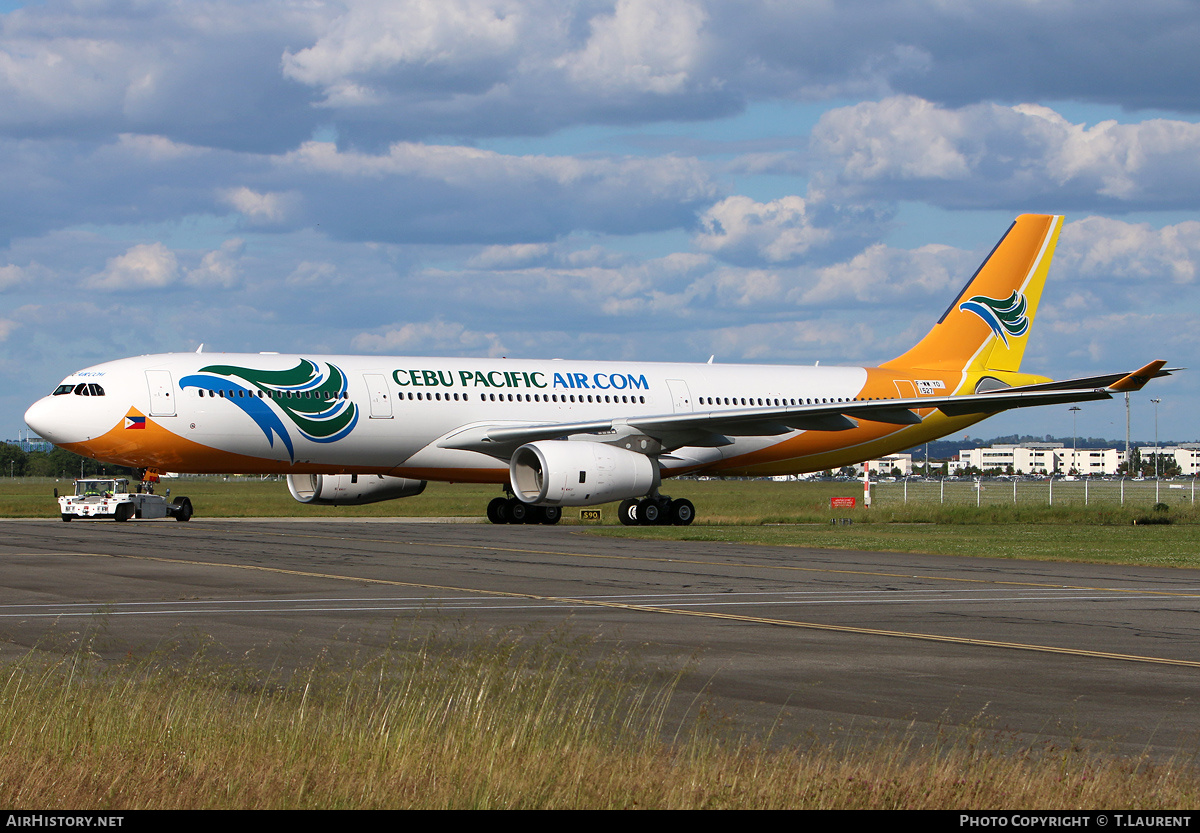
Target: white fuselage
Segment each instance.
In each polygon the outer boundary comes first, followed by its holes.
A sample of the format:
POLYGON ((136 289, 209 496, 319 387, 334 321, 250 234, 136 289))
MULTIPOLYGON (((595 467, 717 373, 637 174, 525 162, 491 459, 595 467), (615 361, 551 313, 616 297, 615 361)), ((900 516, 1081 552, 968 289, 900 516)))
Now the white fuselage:
MULTIPOLYGON (((189 353, 145 356, 103 363, 64 378, 58 393, 37 401, 26 414, 28 425, 51 442, 112 463, 187 472, 361 472, 444 480, 503 482, 507 463, 481 451, 444 447, 478 427, 528 426, 847 401, 867 395, 868 379, 878 369, 829 367, 342 356, 189 353)), ((865 459, 886 436, 891 451, 922 440, 912 430, 871 423, 872 430, 845 432, 832 446, 829 432, 791 431, 783 435, 731 437, 727 444, 677 448, 659 460, 665 474, 703 470, 753 470, 767 462, 791 471, 828 467, 832 447, 856 446, 841 457, 865 459), (813 434, 817 444, 803 450, 793 442, 802 434, 813 434), (788 449, 769 461, 760 452, 777 445, 788 449), (821 457, 814 462, 802 459, 814 452, 821 457)), ((891 371, 872 395, 882 398, 913 396, 922 382, 891 371)), ((929 392, 947 394, 958 379, 947 379, 929 392)))

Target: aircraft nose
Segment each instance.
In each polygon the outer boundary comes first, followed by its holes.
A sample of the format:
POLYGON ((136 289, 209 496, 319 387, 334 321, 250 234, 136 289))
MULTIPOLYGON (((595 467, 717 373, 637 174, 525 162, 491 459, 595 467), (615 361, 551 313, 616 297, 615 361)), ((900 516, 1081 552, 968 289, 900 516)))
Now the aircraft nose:
POLYGON ((59 403, 55 402, 52 397, 44 397, 29 407, 24 416, 25 423, 40 437, 53 443, 69 441, 65 434, 68 427, 63 417, 59 403))

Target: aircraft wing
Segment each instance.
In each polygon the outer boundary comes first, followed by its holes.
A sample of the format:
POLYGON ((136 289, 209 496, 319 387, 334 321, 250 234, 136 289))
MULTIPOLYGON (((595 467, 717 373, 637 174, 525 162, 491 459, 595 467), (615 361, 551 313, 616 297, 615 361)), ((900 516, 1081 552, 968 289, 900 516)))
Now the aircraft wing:
POLYGON ((773 436, 795 431, 841 431, 857 427, 857 419, 904 426, 922 423, 918 410, 938 409, 950 416, 996 413, 1015 408, 1108 399, 1115 393, 1138 390, 1152 378, 1169 375, 1180 368, 1164 369, 1166 362, 1157 361, 1131 372, 1006 388, 975 394, 951 396, 928 396, 899 399, 846 401, 839 403, 698 411, 572 423, 503 424, 469 426, 439 440, 438 447, 478 451, 505 460, 524 443, 582 435, 595 435, 596 442, 614 442, 633 437, 653 442, 647 453, 659 453, 686 446, 722 446, 732 443, 730 437, 773 436))

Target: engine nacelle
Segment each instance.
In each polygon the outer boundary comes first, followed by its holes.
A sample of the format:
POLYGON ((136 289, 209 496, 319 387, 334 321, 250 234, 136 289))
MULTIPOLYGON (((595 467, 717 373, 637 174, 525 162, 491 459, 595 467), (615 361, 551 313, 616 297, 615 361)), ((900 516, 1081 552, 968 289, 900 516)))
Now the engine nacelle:
POLYGON ((516 496, 525 503, 558 506, 586 506, 645 495, 657 484, 657 464, 645 455, 617 447, 594 442, 551 440, 529 443, 517 449, 510 461, 510 482, 516 496))
POLYGON ((301 503, 316 505, 361 505, 419 495, 425 489, 426 481, 382 475, 322 475, 302 474, 287 476, 287 483, 292 496, 301 503))

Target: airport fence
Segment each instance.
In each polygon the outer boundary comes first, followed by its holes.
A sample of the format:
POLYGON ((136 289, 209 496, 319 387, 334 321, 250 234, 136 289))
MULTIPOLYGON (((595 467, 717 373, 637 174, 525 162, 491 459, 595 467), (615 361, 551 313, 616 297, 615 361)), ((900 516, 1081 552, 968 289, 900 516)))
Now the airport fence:
POLYGON ((1122 505, 1149 505, 1159 503, 1176 506, 1196 504, 1196 480, 1190 479, 1179 481, 1081 478, 1077 480, 967 479, 934 479, 906 478, 892 482, 872 482, 872 503, 879 507, 903 505, 907 503, 986 506, 1005 505, 1086 505, 1099 504, 1122 505))

